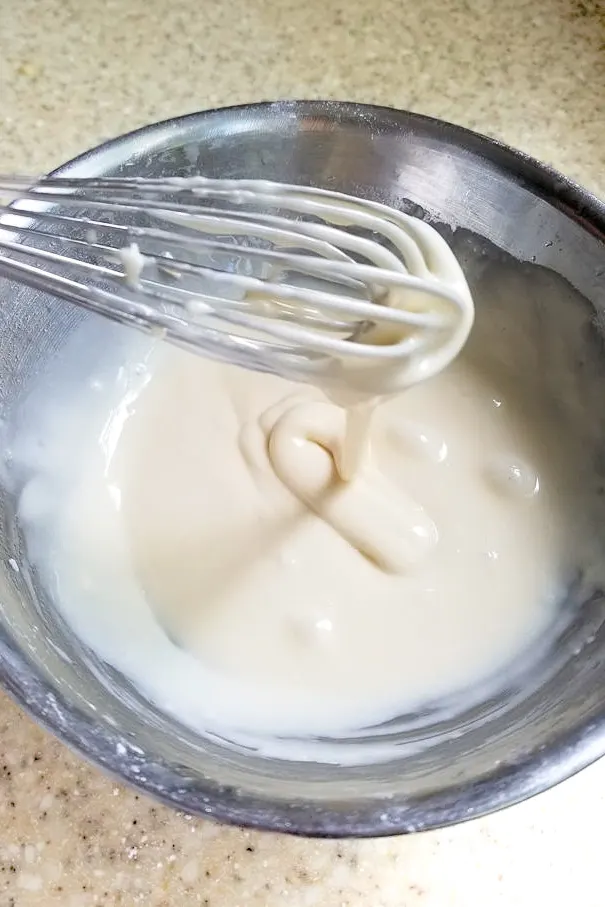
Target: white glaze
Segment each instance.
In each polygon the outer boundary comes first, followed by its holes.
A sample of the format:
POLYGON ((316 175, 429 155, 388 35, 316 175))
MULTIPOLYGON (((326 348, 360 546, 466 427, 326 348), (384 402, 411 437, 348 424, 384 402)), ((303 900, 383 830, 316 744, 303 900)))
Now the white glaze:
MULTIPOLYGON (((75 397, 47 437, 39 468, 22 495, 20 516, 26 527, 30 553, 64 614, 79 635, 165 709, 196 728, 293 758, 315 758, 314 742, 288 744, 274 735, 349 734, 438 698, 485 682, 541 635, 552 619, 566 568, 575 559, 566 528, 566 450, 559 442, 557 425, 540 416, 539 403, 515 387, 494 386, 462 358, 444 374, 384 403, 375 413, 371 449, 352 483, 340 483, 335 464, 343 438, 344 418, 317 390, 203 360, 160 345, 142 368, 120 371, 116 385, 75 397), (540 481, 536 494, 517 494, 519 483, 507 479, 523 463, 521 489, 540 481), (81 425, 84 410, 97 413, 102 431, 81 425), (335 496, 316 496, 328 484, 335 496)), ((320 758, 339 760, 343 754, 324 745, 320 758)))
MULTIPOLYGON (((448 247, 427 225, 412 223, 410 260, 417 276, 432 268, 462 294, 464 319, 442 344, 407 362, 341 370, 327 386, 331 400, 312 387, 203 360, 159 345, 141 368, 122 367, 112 379, 69 400, 43 438, 44 450, 19 500, 30 556, 74 630, 103 658, 129 676, 157 704, 200 731, 295 759, 389 758, 391 751, 373 748, 370 756, 314 740, 314 735, 348 736, 444 697, 465 696, 511 666, 548 628, 582 540, 569 541, 573 451, 559 439, 559 423, 523 379, 506 384, 460 357, 447 372, 425 382, 456 356, 472 322, 472 302, 460 269, 448 247), (375 407, 376 397, 405 387, 409 390, 375 407)), ((433 296, 414 300, 421 312, 440 313, 433 296)), ((389 305, 411 306, 392 289, 389 305)), ((400 342, 390 329, 377 341, 400 342)), ((20 456, 32 461, 26 442, 20 456)))

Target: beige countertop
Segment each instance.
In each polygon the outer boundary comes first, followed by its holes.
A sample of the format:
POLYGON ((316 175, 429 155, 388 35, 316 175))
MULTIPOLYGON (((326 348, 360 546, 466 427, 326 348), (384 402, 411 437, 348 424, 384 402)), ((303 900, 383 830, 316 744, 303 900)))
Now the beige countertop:
MULTIPOLYGON (((148 122, 214 105, 283 97, 332 97, 394 105, 446 118, 502 139, 550 163, 605 197, 605 7, 602 0, 371 0, 172 0, 0 0, 0 170, 43 171, 104 139, 148 122)), ((0 707, 0 907, 83 907, 143 904, 147 907, 282 907, 530 907, 574 903, 588 907, 603 905, 600 820, 605 806, 605 761, 550 792, 498 815, 443 832, 398 839, 358 842, 311 842, 223 828, 170 811, 115 784, 72 755, 2 697, 0 707)))

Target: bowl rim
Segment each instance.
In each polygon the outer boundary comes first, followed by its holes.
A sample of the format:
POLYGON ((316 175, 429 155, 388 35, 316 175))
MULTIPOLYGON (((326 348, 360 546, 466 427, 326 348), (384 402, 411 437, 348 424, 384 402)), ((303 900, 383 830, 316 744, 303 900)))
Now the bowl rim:
MULTIPOLYGON (((0 683, 11 698, 37 722, 79 755, 119 781, 168 805, 235 825, 313 837, 377 837, 445 827, 516 804, 552 787, 583 769, 605 753, 605 697, 600 717, 559 736, 543 750, 532 750, 507 767, 496 766, 483 779, 405 800, 383 797, 345 800, 339 803, 293 802, 264 798, 218 785, 210 780, 198 783, 195 789, 184 787, 177 771, 163 765, 164 776, 174 781, 171 792, 153 778, 127 773, 116 754, 121 735, 107 727, 101 742, 92 721, 54 691, 50 697, 45 680, 31 666, 27 656, 0 638, 0 683)), ((403 126, 415 125, 428 134, 478 154, 509 173, 605 243, 605 202, 549 166, 500 141, 443 120, 392 107, 330 100, 291 100, 259 102, 207 109, 147 125, 102 143, 54 169, 50 175, 61 176, 86 169, 86 163, 153 135, 160 143, 163 134, 186 131, 189 125, 214 116, 285 111, 335 120, 339 117, 387 116, 403 126)))

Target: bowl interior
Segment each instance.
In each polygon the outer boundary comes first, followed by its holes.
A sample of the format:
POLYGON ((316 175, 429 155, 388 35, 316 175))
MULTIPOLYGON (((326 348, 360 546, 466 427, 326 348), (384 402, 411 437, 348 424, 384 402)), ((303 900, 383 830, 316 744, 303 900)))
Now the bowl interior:
MULTIPOLYGON (((70 633, 29 568, 16 515, 16 488, 9 457, 0 470, 0 678, 11 694, 64 740, 109 771, 188 812, 201 812, 234 822, 308 834, 337 835, 383 834, 448 824, 519 800, 569 775, 605 751, 603 684, 605 680, 605 597, 600 570, 605 541, 597 532, 593 569, 575 576, 549 640, 519 663, 516 679, 446 722, 438 706, 379 732, 395 745, 390 760, 366 766, 285 762, 234 749, 219 739, 201 737, 157 710, 110 667, 101 663, 70 633)), ((560 408, 561 432, 582 432, 583 450, 577 470, 605 476, 605 412, 601 401, 605 364, 601 330, 605 316, 604 216, 598 203, 562 179, 521 156, 456 127, 396 111, 352 105, 312 102, 260 105, 196 115, 145 129, 96 150, 61 169, 71 175, 121 174, 265 178, 305 183, 371 197, 427 218, 447 237, 465 270, 477 305, 477 323, 470 342, 471 355, 541 382, 560 408), (561 373, 570 377, 561 392, 561 373)), ((68 383, 81 382, 129 343, 129 331, 4 281, 0 286, 4 329, 0 333, 0 411, 6 448, 41 386, 58 394, 68 383)))

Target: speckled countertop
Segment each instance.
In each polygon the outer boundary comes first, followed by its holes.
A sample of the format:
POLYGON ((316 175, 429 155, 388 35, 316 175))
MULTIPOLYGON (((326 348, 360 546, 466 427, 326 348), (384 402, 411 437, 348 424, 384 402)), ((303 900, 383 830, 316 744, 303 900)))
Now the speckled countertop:
MULTIPOLYGON (((389 104, 439 116, 501 138, 552 164, 605 197, 605 7, 602 0, 377 0, 172 0, 0 0, 0 170, 43 171, 104 139, 148 122, 214 105, 282 97, 332 97, 389 104)), ((605 807, 605 762, 599 763, 553 791, 496 816, 447 831, 399 839, 359 842, 311 842, 223 828, 165 809, 115 784, 66 751, 4 698, 0 701, 0 907, 83 907, 143 904, 147 907, 283 907, 532 907, 543 904, 603 907, 601 818, 605 807)))

